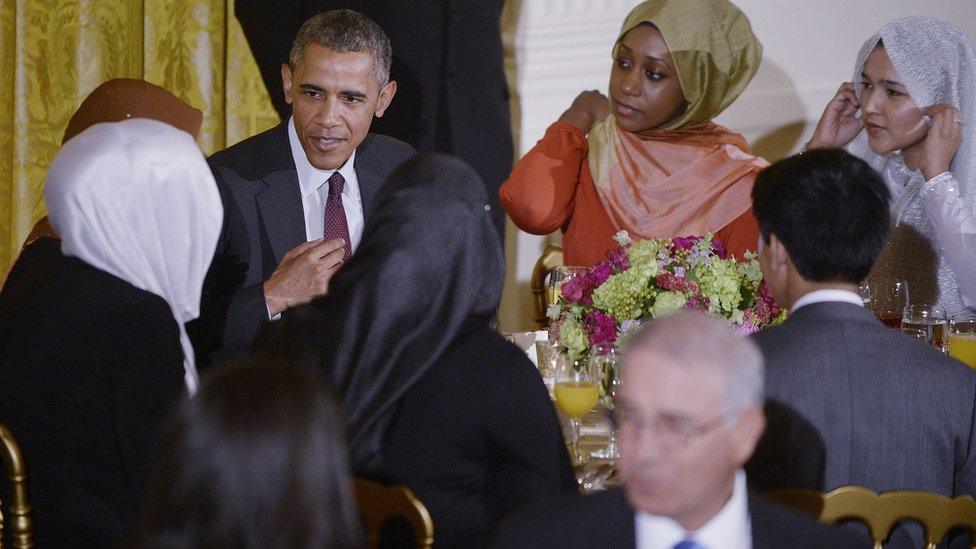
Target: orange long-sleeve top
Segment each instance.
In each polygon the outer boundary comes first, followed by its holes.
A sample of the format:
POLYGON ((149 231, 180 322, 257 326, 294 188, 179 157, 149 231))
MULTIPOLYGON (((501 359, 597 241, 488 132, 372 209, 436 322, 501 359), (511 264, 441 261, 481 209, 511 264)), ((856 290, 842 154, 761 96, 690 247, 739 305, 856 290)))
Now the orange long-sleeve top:
MULTIPOLYGON (((549 127, 543 137, 515 166, 508 180, 503 183, 499 191, 500 202, 505 210, 519 228, 529 233, 542 235, 549 234, 559 229, 563 230, 564 264, 590 267, 605 259, 607 251, 618 245, 611 239, 617 230, 610 219, 597 192, 587 161, 588 147, 585 134, 578 128, 568 123, 556 122, 549 127)), ((756 251, 760 230, 751 208, 714 234, 716 238, 723 242, 730 254, 741 260, 746 250, 756 251)), ((663 239, 686 235, 657 235, 663 239)))

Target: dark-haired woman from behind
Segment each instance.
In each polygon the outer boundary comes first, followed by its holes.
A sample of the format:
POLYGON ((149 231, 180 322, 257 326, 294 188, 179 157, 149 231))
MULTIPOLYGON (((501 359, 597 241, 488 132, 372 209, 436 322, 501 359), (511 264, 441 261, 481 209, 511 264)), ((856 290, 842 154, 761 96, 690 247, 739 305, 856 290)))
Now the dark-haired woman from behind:
POLYGON ((252 358, 217 369, 203 383, 197 397, 184 400, 164 437, 133 546, 141 548, 352 548, 365 546, 353 495, 340 414, 320 375, 312 370, 264 358, 252 358))
POLYGON ((358 475, 407 485, 426 506, 433 520, 435 547, 483 547, 492 529, 506 513, 528 502, 565 491, 574 491, 576 486, 555 411, 540 376, 522 351, 491 329, 489 321, 499 303, 504 267, 502 252, 480 180, 473 170, 455 157, 426 154, 401 166, 378 193, 358 251, 331 281, 328 296, 273 324, 259 346, 306 360, 315 357, 335 392, 343 397, 353 467, 358 475), (302 328, 299 317, 313 318, 308 309, 322 318, 302 328))

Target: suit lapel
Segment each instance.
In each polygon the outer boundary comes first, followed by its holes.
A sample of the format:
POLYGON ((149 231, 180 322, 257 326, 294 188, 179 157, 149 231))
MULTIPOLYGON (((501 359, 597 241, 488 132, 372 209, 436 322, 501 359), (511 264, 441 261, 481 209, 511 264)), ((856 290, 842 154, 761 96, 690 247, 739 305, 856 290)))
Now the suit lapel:
POLYGON ((262 225, 274 256, 276 265, 280 263, 285 253, 306 240, 305 217, 300 194, 297 174, 293 166, 290 170, 278 170, 268 174, 263 180, 268 186, 256 195, 256 201, 262 225))

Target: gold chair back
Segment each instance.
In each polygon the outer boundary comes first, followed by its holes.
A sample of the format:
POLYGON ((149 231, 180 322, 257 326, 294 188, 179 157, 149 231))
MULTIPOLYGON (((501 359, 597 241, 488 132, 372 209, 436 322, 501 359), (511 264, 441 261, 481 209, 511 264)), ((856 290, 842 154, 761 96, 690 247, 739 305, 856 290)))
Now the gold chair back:
POLYGON ((0 549, 5 538, 4 527, 5 518, 2 509, 5 505, 9 514, 10 534, 15 549, 28 549, 33 547, 33 526, 31 516, 31 507, 28 499, 26 465, 21 451, 13 436, 6 426, 0 423, 0 453, 10 481, 10 488, 11 499, 9 503, 0 502, 0 549))
POLYGON ((409 524, 417 548, 429 548, 433 546, 434 526, 428 511, 421 501, 417 499, 410 489, 401 485, 385 486, 367 479, 355 478, 354 483, 359 510, 363 519, 370 548, 376 548, 380 546, 383 527, 390 519, 402 518, 409 524))
POLYGON ((879 494, 860 486, 844 486, 825 494, 810 490, 785 490, 766 493, 766 497, 818 517, 821 521, 830 523, 845 520, 856 520, 867 524, 875 549, 881 549, 883 540, 888 537, 889 532, 900 520, 916 520, 924 529, 926 540, 926 549, 933 549, 951 528, 966 527, 976 537, 976 501, 970 496, 960 496, 953 499, 937 494, 921 491, 892 491, 879 494))
POLYGON ((534 319, 538 329, 548 328, 549 320, 545 313, 549 305, 546 279, 550 272, 563 263, 563 248, 553 245, 547 245, 542 254, 534 266, 530 281, 530 289, 533 296, 534 312, 534 319))

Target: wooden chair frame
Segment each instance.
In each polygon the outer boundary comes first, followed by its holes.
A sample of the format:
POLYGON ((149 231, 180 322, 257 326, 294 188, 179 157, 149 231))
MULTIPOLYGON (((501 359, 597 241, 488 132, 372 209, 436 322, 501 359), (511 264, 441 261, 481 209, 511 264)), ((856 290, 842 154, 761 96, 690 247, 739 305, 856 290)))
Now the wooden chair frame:
POLYGON ((908 520, 920 522, 926 538, 926 549, 934 549, 950 529, 957 527, 966 527, 976 536, 976 501, 969 495, 950 498, 937 494, 921 491, 892 491, 879 494, 860 486, 843 486, 825 494, 810 490, 783 490, 766 493, 766 497, 818 517, 821 521, 830 523, 846 520, 856 520, 867 525, 874 544, 874 549, 881 549, 883 541, 898 522, 908 520))
POLYGON ((374 548, 379 547, 382 528, 391 519, 404 518, 410 526, 417 547, 428 549, 432 547, 434 538, 434 525, 429 513, 424 505, 406 486, 398 485, 385 486, 370 480, 355 478, 354 485, 358 506, 364 522, 369 546, 374 548))
MULTIPOLYGON (((6 426, 0 423, 0 452, 10 480, 11 490, 11 500, 8 506, 10 517, 10 530, 14 549, 30 549, 34 546, 33 539, 33 525, 31 515, 31 508, 28 497, 26 464, 22 453, 12 434, 6 426)), ((0 509, 0 549, 3 545, 4 531, 4 516, 0 509)))
POLYGON ((536 323, 538 329, 548 328, 549 320, 546 314, 548 306, 548 296, 546 278, 552 270, 563 263, 563 248, 553 245, 547 245, 542 254, 534 266, 530 281, 530 289, 533 299, 534 315, 533 319, 536 323))

